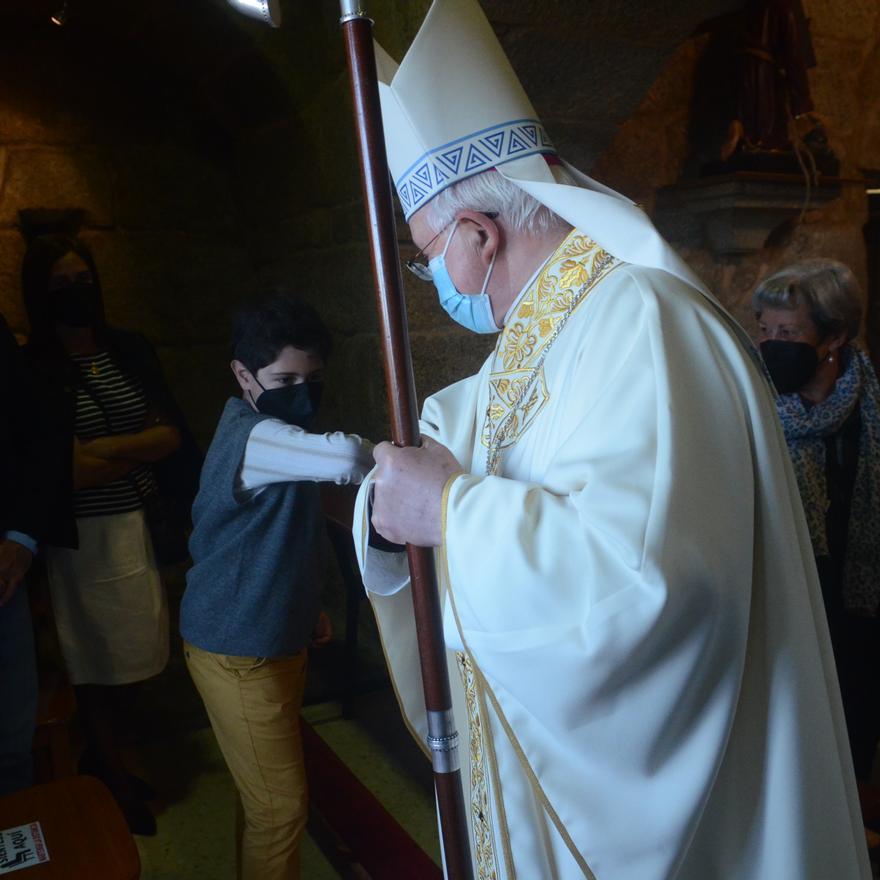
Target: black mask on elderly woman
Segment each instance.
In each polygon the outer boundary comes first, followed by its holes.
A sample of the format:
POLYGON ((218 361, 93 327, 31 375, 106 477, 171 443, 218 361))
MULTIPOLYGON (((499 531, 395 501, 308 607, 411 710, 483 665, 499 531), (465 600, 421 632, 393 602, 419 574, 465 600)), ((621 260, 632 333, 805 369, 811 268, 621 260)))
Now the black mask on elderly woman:
POLYGON ((815 372, 819 364, 819 358, 815 349, 808 343, 784 340, 766 340, 760 344, 761 354, 776 388, 782 394, 794 393, 806 384, 815 372))
POLYGON ((93 325, 99 314, 101 301, 97 286, 92 280, 82 280, 78 279, 55 289, 51 293, 51 311, 53 320, 57 323, 71 327, 87 327, 93 325))
POLYGON ((323 389, 323 381, 313 381, 267 389, 256 379, 257 383, 264 389, 261 395, 254 401, 258 411, 309 431, 311 427, 319 405, 323 389))

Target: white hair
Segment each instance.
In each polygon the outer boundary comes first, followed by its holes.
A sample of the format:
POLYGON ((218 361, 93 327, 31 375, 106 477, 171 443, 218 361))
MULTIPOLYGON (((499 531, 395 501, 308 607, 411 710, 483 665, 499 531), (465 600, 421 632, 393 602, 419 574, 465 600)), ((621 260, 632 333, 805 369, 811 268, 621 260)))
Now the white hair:
MULTIPOLYGON (((565 220, 495 170, 477 174, 455 183, 439 193, 424 208, 428 225, 435 232, 439 232, 452 222, 457 214, 465 209, 482 213, 497 213, 503 224, 514 231, 530 235, 541 235, 555 228, 567 225, 565 220)), ((558 165, 549 167, 557 182, 576 186, 574 179, 566 169, 558 165)))

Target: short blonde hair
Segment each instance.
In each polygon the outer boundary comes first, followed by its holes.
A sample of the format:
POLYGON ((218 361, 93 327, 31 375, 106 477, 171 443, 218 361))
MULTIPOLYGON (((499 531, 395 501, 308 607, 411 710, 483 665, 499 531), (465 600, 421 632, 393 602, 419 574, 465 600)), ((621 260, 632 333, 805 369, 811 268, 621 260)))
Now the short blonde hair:
POLYGON ((821 339, 845 331, 848 341, 857 336, 861 326, 863 311, 863 304, 859 285, 853 273, 845 264, 829 259, 810 259, 788 265, 762 281, 756 289, 752 297, 752 307, 757 316, 766 308, 777 309, 796 309, 801 302, 806 303, 821 339))

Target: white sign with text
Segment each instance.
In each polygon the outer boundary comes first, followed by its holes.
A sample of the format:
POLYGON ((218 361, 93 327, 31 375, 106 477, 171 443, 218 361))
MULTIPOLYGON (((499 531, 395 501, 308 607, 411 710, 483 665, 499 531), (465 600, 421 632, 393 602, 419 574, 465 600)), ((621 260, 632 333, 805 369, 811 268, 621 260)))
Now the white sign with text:
POLYGON ((35 821, 28 824, 6 829, 0 830, 0 876, 49 861, 49 855, 45 843, 40 823, 35 821))

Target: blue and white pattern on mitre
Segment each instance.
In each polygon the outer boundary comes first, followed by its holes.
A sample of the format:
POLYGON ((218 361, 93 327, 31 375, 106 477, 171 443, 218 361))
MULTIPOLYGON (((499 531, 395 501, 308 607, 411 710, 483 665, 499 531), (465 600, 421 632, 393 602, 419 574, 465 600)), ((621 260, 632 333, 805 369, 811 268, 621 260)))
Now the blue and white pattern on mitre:
POLYGON ((391 174, 407 219, 441 190, 462 179, 524 157, 542 154, 555 156, 556 151, 478 3, 473 0, 436 0, 399 67, 380 46, 376 46, 377 69, 388 160, 391 174))
POLYGON ((394 182, 407 218, 444 188, 457 181, 516 159, 535 154, 557 155, 544 126, 536 119, 520 119, 498 124, 442 145, 421 156, 394 182))

